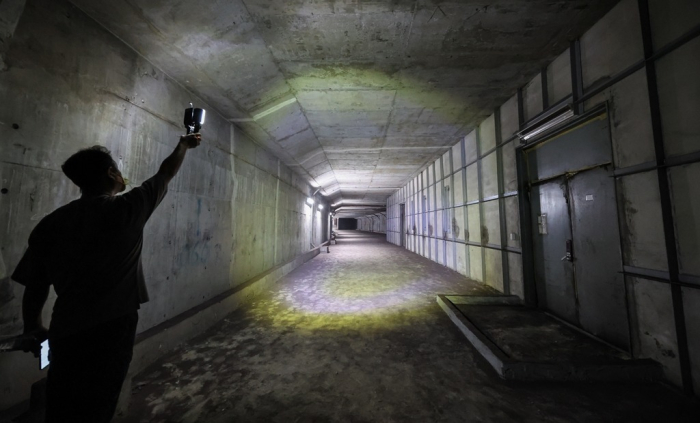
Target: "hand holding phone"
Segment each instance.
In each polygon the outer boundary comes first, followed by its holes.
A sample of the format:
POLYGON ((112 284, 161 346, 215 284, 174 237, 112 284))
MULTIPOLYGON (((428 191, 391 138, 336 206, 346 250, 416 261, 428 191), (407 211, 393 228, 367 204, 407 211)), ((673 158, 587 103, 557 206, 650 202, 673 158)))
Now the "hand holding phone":
POLYGON ((47 342, 48 336, 48 331, 45 327, 40 327, 22 335, 19 340, 20 342, 18 348, 25 352, 32 352, 35 357, 39 357, 41 353, 41 345, 43 342, 47 342))

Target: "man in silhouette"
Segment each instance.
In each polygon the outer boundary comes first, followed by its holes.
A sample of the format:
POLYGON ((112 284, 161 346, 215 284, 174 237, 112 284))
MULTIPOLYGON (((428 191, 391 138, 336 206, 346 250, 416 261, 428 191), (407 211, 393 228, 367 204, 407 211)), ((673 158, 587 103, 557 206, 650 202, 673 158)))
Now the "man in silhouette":
POLYGON ((12 276, 14 280, 25 286, 22 307, 25 335, 33 336, 39 343, 48 337, 51 354, 51 363, 48 371, 46 421, 50 423, 109 422, 114 414, 119 394, 131 360, 140 304, 148 300, 141 261, 144 225, 166 194, 168 184, 179 170, 188 149, 197 147, 202 142, 199 133, 181 137, 173 153, 163 161, 157 173, 141 185, 122 195, 117 195, 125 190, 126 184, 109 151, 105 147, 96 146, 77 152, 62 165, 62 171, 81 189, 82 197, 59 208, 40 221, 29 237, 28 248, 12 276), (42 310, 48 297, 50 284, 54 286, 57 296, 53 309, 50 327, 47 332, 42 321, 42 310))

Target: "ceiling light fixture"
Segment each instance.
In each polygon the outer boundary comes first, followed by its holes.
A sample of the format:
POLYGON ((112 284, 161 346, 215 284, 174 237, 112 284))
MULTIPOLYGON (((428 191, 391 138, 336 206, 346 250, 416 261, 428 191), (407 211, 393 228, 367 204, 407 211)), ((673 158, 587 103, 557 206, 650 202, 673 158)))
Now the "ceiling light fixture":
POLYGON ((539 135, 543 134, 548 131, 565 122, 575 116, 574 110, 569 109, 564 112, 554 117, 538 126, 531 129, 527 129, 517 134, 520 136, 521 143, 524 143, 539 135))

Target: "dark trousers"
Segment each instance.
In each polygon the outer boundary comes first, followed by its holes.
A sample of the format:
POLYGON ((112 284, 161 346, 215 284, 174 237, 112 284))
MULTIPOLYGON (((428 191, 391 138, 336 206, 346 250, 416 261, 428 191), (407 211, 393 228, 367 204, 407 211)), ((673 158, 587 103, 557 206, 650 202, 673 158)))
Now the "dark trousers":
POLYGON ((122 385, 127 373, 132 357, 133 347, 138 316, 137 312, 132 313, 71 336, 50 340, 51 361, 48 373, 46 392, 46 423, 109 423, 114 414, 122 385))

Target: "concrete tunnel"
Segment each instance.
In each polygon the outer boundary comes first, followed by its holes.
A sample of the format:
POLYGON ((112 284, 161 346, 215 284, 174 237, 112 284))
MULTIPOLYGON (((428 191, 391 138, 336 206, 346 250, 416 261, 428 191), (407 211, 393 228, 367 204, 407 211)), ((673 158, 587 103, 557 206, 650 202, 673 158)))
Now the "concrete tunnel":
MULTIPOLYGON (((30 232, 50 212, 80 197, 80 191, 61 171, 61 164, 74 152, 96 144, 108 148, 120 170, 136 187, 152 176, 183 134, 182 113, 189 104, 208 110, 200 147, 190 150, 168 193, 145 227, 142 260, 150 300, 141 305, 132 359, 113 421, 125 422, 465 422, 700 421, 700 78, 700 2, 695 0, 455 1, 247 0, 215 1, 0 0, 0 340, 21 335, 23 286, 10 278, 26 250, 30 232)), ((31 353, 0 351, 0 421, 42 421, 42 388, 48 372, 31 353)), ((48 325, 56 295, 52 290, 42 315, 48 325)))

